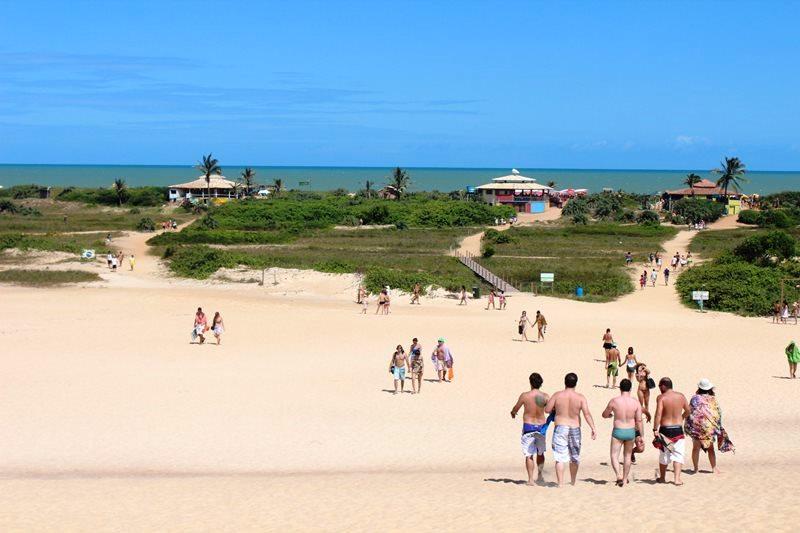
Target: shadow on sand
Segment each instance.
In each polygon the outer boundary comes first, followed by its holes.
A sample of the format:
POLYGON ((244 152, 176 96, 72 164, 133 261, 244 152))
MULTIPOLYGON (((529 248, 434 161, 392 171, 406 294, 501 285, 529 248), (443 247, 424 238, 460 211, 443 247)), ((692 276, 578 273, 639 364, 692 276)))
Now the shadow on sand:
MULTIPOLYGON (((485 478, 484 482, 511 484, 524 486, 528 483, 524 480, 516 480, 508 478, 485 478)), ((534 483, 538 486, 550 488, 557 487, 557 483, 553 482, 547 482, 539 480, 534 483)))

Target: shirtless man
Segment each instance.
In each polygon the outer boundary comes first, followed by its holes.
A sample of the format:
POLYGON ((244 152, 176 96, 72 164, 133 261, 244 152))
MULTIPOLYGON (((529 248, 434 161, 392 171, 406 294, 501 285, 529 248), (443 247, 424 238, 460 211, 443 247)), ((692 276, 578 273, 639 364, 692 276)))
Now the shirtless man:
POLYGON ((659 389, 661 393, 657 398, 657 403, 653 426, 655 438, 660 437, 665 444, 660 446, 659 466, 660 474, 657 482, 664 483, 668 464, 672 462, 674 470, 674 484, 678 486, 682 485, 681 472, 684 463, 685 441, 683 427, 685 419, 689 416, 690 408, 685 396, 673 390, 673 385, 671 379, 663 376, 659 382, 659 389))
POLYGON ((627 378, 620 381, 620 396, 611 399, 602 414, 603 418, 614 418, 610 449, 610 462, 616 478, 616 485, 622 487, 625 483, 629 483, 629 476, 631 465, 631 458, 636 436, 642 432, 642 411, 640 403, 630 395, 632 384, 627 378), (619 454, 621 449, 624 449, 623 456, 623 473, 620 477, 619 466, 619 454))
POLYGON ((547 322, 544 316, 541 312, 537 310, 536 315, 535 322, 538 329, 537 342, 544 342, 544 334, 546 331, 547 322))
POLYGON ((539 390, 543 382, 541 375, 533 372, 529 377, 531 390, 520 394, 517 402, 510 412, 512 419, 515 417, 520 408, 524 406, 523 417, 523 424, 521 442, 528 479, 527 485, 532 486, 536 480, 542 480, 542 467, 545 459, 544 454, 546 450, 546 433, 547 429, 546 416, 544 412, 544 407, 549 399, 549 395, 539 390))
POLYGON ((555 410, 555 428, 552 440, 553 453, 556 464, 556 473, 559 487, 564 487, 564 464, 569 462, 571 485, 575 484, 580 460, 581 438, 581 412, 590 428, 592 440, 596 439, 596 428, 585 397, 575 391, 578 379, 576 373, 569 373, 564 377, 565 389, 551 396, 544 408, 545 413, 549 413, 555 410))
POLYGON ((617 377, 619 372, 619 368, 622 364, 621 356, 616 344, 612 344, 610 349, 606 350, 606 359, 605 363, 607 383, 606 384, 606 388, 615 388, 617 377), (609 386, 609 381, 613 379, 613 383, 609 386))
POLYGON ((612 336, 610 328, 607 328, 604 335, 602 339, 604 352, 607 359, 607 354, 608 350, 612 348, 614 344, 613 336, 612 336))

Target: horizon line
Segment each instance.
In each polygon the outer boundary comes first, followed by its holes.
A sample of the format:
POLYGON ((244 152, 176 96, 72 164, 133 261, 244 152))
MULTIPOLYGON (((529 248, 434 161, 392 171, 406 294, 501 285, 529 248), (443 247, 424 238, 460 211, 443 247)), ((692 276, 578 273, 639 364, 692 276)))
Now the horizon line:
MULTIPOLYGON (((521 166, 517 167, 495 166, 415 166, 389 165, 385 166, 369 165, 294 165, 246 164, 233 163, 220 166, 236 167, 296 168, 319 169, 337 168, 350 169, 390 169, 398 167, 408 169, 471 170, 498 170, 519 168, 527 170, 544 171, 629 171, 652 172, 679 172, 694 171, 711 172, 712 169, 705 170, 698 168, 632 168, 550 167, 541 167, 521 166)), ((0 163, 0 167, 13 166, 72 167, 159 167, 194 168, 196 164, 156 164, 100 163, 0 163)), ((782 170, 769 170, 747 169, 748 173, 753 172, 798 173, 800 169, 782 170)))

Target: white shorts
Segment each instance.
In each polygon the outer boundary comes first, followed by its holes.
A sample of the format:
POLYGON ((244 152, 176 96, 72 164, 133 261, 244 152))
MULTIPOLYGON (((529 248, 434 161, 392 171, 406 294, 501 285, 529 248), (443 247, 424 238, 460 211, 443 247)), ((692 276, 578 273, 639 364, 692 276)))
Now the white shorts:
POLYGON ((447 370, 446 361, 436 359, 434 363, 435 369, 440 372, 443 371, 447 370))
POLYGON ((673 462, 684 464, 685 446, 686 437, 671 444, 673 444, 674 451, 671 452, 667 449, 661 450, 659 456, 659 463, 663 465, 667 465, 673 462))
POLYGON ((521 439, 521 444, 523 455, 527 457, 530 457, 538 455, 544 455, 546 448, 546 439, 543 434, 536 432, 523 433, 521 439))

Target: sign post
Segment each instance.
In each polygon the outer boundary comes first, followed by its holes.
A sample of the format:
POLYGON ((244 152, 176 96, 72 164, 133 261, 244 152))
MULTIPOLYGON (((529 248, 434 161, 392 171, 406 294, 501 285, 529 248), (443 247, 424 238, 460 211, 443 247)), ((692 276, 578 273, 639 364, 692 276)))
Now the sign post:
POLYGON ((709 298, 709 291, 692 291, 692 299, 698 303, 701 312, 705 312, 704 309, 704 301, 707 301, 709 298))
POLYGON ((554 273, 540 273, 540 284, 544 287, 546 283, 550 285, 552 293, 554 290, 554 273))

